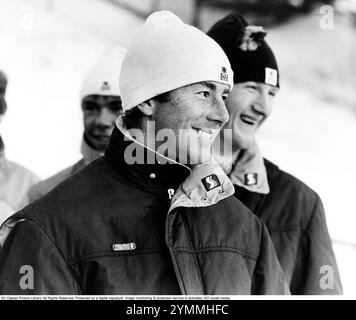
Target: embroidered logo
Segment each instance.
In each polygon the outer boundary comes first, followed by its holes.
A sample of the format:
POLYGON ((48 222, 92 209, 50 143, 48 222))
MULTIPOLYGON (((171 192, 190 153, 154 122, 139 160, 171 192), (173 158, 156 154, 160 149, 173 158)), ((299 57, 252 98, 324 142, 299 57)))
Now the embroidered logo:
POLYGON ((112 246, 113 251, 125 251, 132 250, 136 249, 136 245, 133 241, 132 243, 114 244, 112 246))
POLYGON ((206 177, 201 180, 206 190, 207 191, 211 191, 211 190, 216 188, 220 186, 221 184, 218 178, 215 174, 213 174, 206 177))
POLYGON ((110 90, 110 86, 108 82, 106 81, 104 81, 101 87, 101 91, 106 91, 110 90))
POLYGON ((246 174, 245 175, 245 185, 249 186, 256 185, 257 185, 258 181, 258 174, 256 173, 248 173, 246 174))
POLYGON ((275 86, 277 85, 277 70, 270 68, 266 67, 265 70, 265 83, 270 85, 275 86))
POLYGON ((228 82, 228 76, 226 67, 222 67, 221 69, 220 78, 221 81, 225 81, 228 82))

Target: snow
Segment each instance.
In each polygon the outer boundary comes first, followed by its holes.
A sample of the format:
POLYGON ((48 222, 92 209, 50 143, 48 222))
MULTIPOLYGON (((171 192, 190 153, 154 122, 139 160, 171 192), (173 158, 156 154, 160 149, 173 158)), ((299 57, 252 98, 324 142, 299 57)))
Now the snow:
MULTIPOLYGON (((274 111, 259 133, 259 141, 265 155, 283 169, 293 174, 317 191, 322 199, 325 207, 330 234, 332 238, 346 294, 356 296, 356 276, 354 272, 356 264, 356 231, 356 212, 354 201, 356 174, 356 148, 353 140, 356 135, 355 87, 356 83, 355 32, 342 17, 335 16, 335 30, 322 30, 319 25, 320 14, 316 13, 306 18, 297 19, 286 25, 272 30, 268 36, 278 58, 282 72, 281 91, 277 99, 274 111)), ((7 157, 29 168, 44 178, 73 163, 80 157, 79 149, 82 131, 82 123, 79 96, 81 80, 88 69, 103 53, 116 44, 127 45, 142 20, 125 10, 100 0, 31 0, 1 0, 0 5, 0 66, 9 76, 7 99, 9 107, 8 112, 0 127, 6 146, 7 157)))

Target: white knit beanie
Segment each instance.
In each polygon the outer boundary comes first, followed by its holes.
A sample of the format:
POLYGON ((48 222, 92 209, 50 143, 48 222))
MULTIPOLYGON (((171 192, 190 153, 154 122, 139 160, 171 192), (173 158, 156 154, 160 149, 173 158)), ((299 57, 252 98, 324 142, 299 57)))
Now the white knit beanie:
POLYGON ((119 82, 124 111, 131 109, 143 102, 160 94, 191 84, 204 81, 214 81, 230 85, 230 91, 233 86, 233 73, 228 59, 221 47, 212 39, 196 28, 182 22, 179 18, 169 11, 159 11, 150 15, 136 33, 124 59, 121 70, 119 82))
POLYGON ((89 71, 85 77, 82 86, 80 94, 81 101, 85 97, 91 95, 118 96, 120 96, 119 80, 119 76, 122 63, 127 50, 122 47, 117 46, 102 56, 99 60, 89 71))

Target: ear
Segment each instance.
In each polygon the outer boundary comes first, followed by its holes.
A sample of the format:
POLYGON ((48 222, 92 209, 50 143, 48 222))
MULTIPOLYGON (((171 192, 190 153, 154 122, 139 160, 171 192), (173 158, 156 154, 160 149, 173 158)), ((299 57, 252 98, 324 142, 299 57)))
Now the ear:
POLYGON ((147 100, 147 101, 140 103, 137 107, 144 115, 148 116, 152 116, 154 112, 154 103, 153 105, 152 100, 147 100))

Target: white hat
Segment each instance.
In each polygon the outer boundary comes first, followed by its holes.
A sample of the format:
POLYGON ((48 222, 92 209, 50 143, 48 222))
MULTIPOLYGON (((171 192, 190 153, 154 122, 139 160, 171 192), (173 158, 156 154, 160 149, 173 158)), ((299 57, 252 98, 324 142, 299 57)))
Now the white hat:
POLYGON ((120 96, 119 80, 119 76, 121 68, 122 62, 127 51, 122 47, 118 46, 112 49, 99 59, 99 60, 89 71, 85 77, 82 86, 80 94, 81 99, 89 95, 120 96))
POLYGON ((230 91, 233 86, 233 73, 228 59, 221 47, 212 39, 196 28, 182 22, 179 18, 169 11, 161 11, 151 14, 143 25, 138 29, 123 61, 119 80, 124 112, 149 99, 163 93, 191 84, 203 81, 214 81, 230 85, 230 91))

